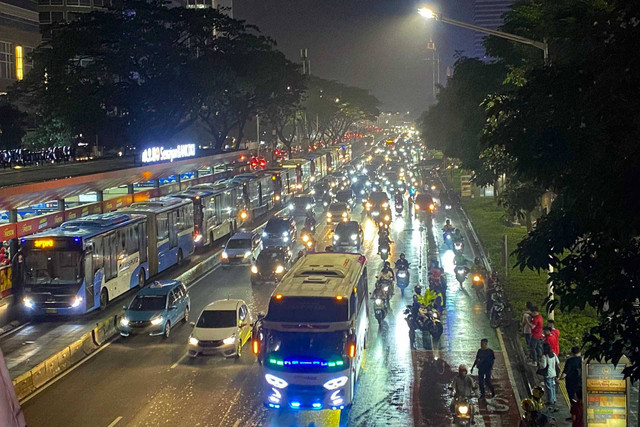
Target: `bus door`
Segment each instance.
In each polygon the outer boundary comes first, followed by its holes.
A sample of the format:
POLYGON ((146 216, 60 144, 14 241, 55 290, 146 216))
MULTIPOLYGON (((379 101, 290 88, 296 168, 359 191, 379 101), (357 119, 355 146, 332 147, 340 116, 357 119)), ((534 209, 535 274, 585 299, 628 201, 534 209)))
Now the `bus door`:
POLYGON ((300 191, 303 189, 303 177, 301 165, 297 165, 295 169, 296 171, 296 176, 297 184, 298 184, 296 188, 300 191))
POLYGON ((175 249, 178 245, 178 234, 177 236, 178 231, 177 222, 183 220, 179 216, 176 210, 168 212, 169 218, 169 245, 170 249, 175 249))
POLYGON ((194 218, 194 230, 196 234, 201 235, 205 243, 207 239, 208 235, 207 228, 207 217, 206 213, 205 208, 207 201, 207 197, 201 197, 197 196, 193 198, 194 206, 193 205, 194 210, 193 214, 194 218))
MULTIPOLYGON (((85 289, 84 299, 86 303, 86 307, 87 311, 94 307, 95 303, 95 299, 94 298, 95 294, 94 290, 95 282, 102 275, 96 275, 94 272, 93 260, 95 252, 95 245, 93 242, 85 251, 83 257, 83 262, 85 289)), ((100 284, 97 284, 99 293, 100 284)), ((96 261, 100 255, 95 257, 96 261)), ((96 267, 96 273, 98 270, 96 267)))

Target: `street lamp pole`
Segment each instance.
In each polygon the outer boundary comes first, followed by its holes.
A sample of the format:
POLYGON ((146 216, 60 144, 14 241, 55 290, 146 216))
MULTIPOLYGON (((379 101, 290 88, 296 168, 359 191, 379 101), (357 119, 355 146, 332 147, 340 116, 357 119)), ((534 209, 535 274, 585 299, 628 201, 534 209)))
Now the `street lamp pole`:
MULTIPOLYGON (((440 13, 427 8, 419 8, 418 13, 426 19, 432 19, 452 25, 487 34, 513 41, 519 43, 535 47, 543 51, 543 55, 544 65, 549 65, 549 56, 548 43, 545 37, 542 42, 516 35, 467 23, 449 18, 445 17, 440 13)), ((548 280, 547 285, 548 296, 550 301, 554 300, 553 284, 551 280, 548 280)), ((554 310, 549 310, 547 319, 554 320, 554 310)), ((549 273, 553 273, 553 265, 548 265, 549 273)), ((551 204, 547 204, 547 214, 549 214, 551 204)))

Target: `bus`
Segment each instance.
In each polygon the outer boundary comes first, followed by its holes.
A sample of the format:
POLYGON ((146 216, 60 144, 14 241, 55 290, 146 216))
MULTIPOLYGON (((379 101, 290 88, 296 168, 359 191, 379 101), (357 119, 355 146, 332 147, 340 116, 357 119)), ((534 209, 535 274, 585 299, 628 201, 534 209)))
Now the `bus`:
POLYGON ((98 308, 104 309, 109 301, 137 286, 143 286, 150 273, 147 254, 147 224, 145 216, 118 212, 90 215, 63 223, 60 227, 22 238, 21 242, 25 263, 23 304, 31 315, 71 315, 87 313, 98 308))
POLYGON ((248 214, 248 219, 252 220, 267 213, 274 205, 275 199, 274 186, 271 173, 257 172, 255 173, 250 173, 237 175, 231 179, 231 183, 236 183, 242 185, 242 192, 248 214))
POLYGON ((120 210, 122 212, 140 214, 145 216, 147 221, 149 256, 149 275, 153 276, 175 265, 180 265, 193 254, 195 249, 194 240, 194 213, 192 200, 166 196, 157 198, 152 198, 144 202, 136 202, 127 207, 120 210))
POLYGON ((307 159, 291 159, 289 160, 284 160, 280 162, 280 167, 287 169, 294 169, 296 172, 296 190, 299 192, 309 189, 309 184, 311 180, 311 161, 307 159))
POLYGON ((261 369, 265 406, 276 409, 282 408, 319 410, 324 409, 340 410, 352 405, 355 385, 359 375, 369 327, 368 312, 368 292, 366 259, 362 254, 342 253, 313 253, 303 256, 285 275, 275 289, 270 299, 267 314, 257 323, 252 340, 252 350, 258 357, 261 369))
POLYGON ((236 186, 227 186, 223 184, 199 184, 183 192, 171 195, 175 197, 191 200, 193 204, 194 226, 194 242, 196 247, 211 246, 218 240, 231 234, 237 227, 238 205, 238 194, 241 190, 236 186))

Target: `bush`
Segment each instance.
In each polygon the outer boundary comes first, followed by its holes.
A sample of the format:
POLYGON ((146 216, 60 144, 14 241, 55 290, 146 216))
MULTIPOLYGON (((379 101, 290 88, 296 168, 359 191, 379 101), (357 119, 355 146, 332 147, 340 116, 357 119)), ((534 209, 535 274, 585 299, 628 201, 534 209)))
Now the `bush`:
MULTIPOLYGON (((521 272, 518 268, 514 268, 516 257, 510 254, 508 264, 508 271, 505 272, 502 257, 502 246, 503 236, 507 235, 508 253, 512 253, 527 232, 525 226, 507 226, 504 211, 496 205, 492 198, 477 198, 463 201, 463 206, 469 217, 489 259, 493 269, 498 272, 504 285, 505 295, 514 311, 514 316, 518 321, 525 308, 526 302, 530 301, 539 306, 542 314, 546 317, 546 311, 543 303, 547 295, 547 272, 538 273, 527 269, 521 272)), ((582 344, 582 338, 584 333, 597 323, 594 309, 588 308, 583 311, 575 310, 565 313, 555 309, 555 324, 561 333, 560 342, 561 354, 568 354, 572 346, 582 344)))

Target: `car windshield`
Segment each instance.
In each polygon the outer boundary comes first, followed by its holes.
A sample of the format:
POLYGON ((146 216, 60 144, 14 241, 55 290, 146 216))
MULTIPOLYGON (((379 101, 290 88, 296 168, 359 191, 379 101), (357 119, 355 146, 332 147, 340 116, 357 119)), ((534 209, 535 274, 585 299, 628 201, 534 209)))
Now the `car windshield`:
POLYGON ((235 310, 206 310, 208 311, 203 311, 197 322, 196 327, 201 328, 228 328, 237 326, 236 314, 235 310))
POLYGON ((329 210, 334 212, 339 211, 339 212, 346 211, 347 209, 346 205, 343 203, 335 203, 331 205, 329 210))
POLYGON ((371 202, 375 204, 380 204, 386 202, 388 199, 386 193, 382 192, 375 192, 371 193, 370 198, 371 202))
POLYGON ((274 261, 280 260, 283 258, 282 253, 281 251, 265 250, 263 250, 258 256, 257 261, 258 263, 274 261))
POLYGON ((166 295, 139 295, 133 300, 129 307, 129 311, 155 311, 164 310, 166 306, 166 295))
POLYGON ((345 202, 351 198, 352 196, 352 192, 350 191, 341 191, 337 193, 336 198, 337 199, 341 201, 345 202))
POLYGON ((286 231, 288 227, 287 222, 286 220, 270 220, 267 224, 265 228, 265 232, 270 233, 272 233, 286 231))
POLYGON ((78 283, 81 277, 80 270, 80 263, 81 255, 79 251, 72 251, 68 250, 62 251, 57 251, 31 251, 25 259, 25 264, 26 282, 29 284, 48 285, 69 284, 74 284, 78 283))
POLYGON ((251 247, 251 240, 249 239, 230 239, 226 245, 226 249, 250 249, 251 247))
POLYGON ((342 234, 353 234, 358 233, 358 225, 356 224, 347 224, 341 223, 336 227, 335 234, 341 235, 342 234))
POLYGON ((307 208, 305 207, 310 206, 313 204, 313 200, 311 198, 305 197, 301 197, 303 198, 296 198, 294 199, 294 203, 296 207, 307 208))

